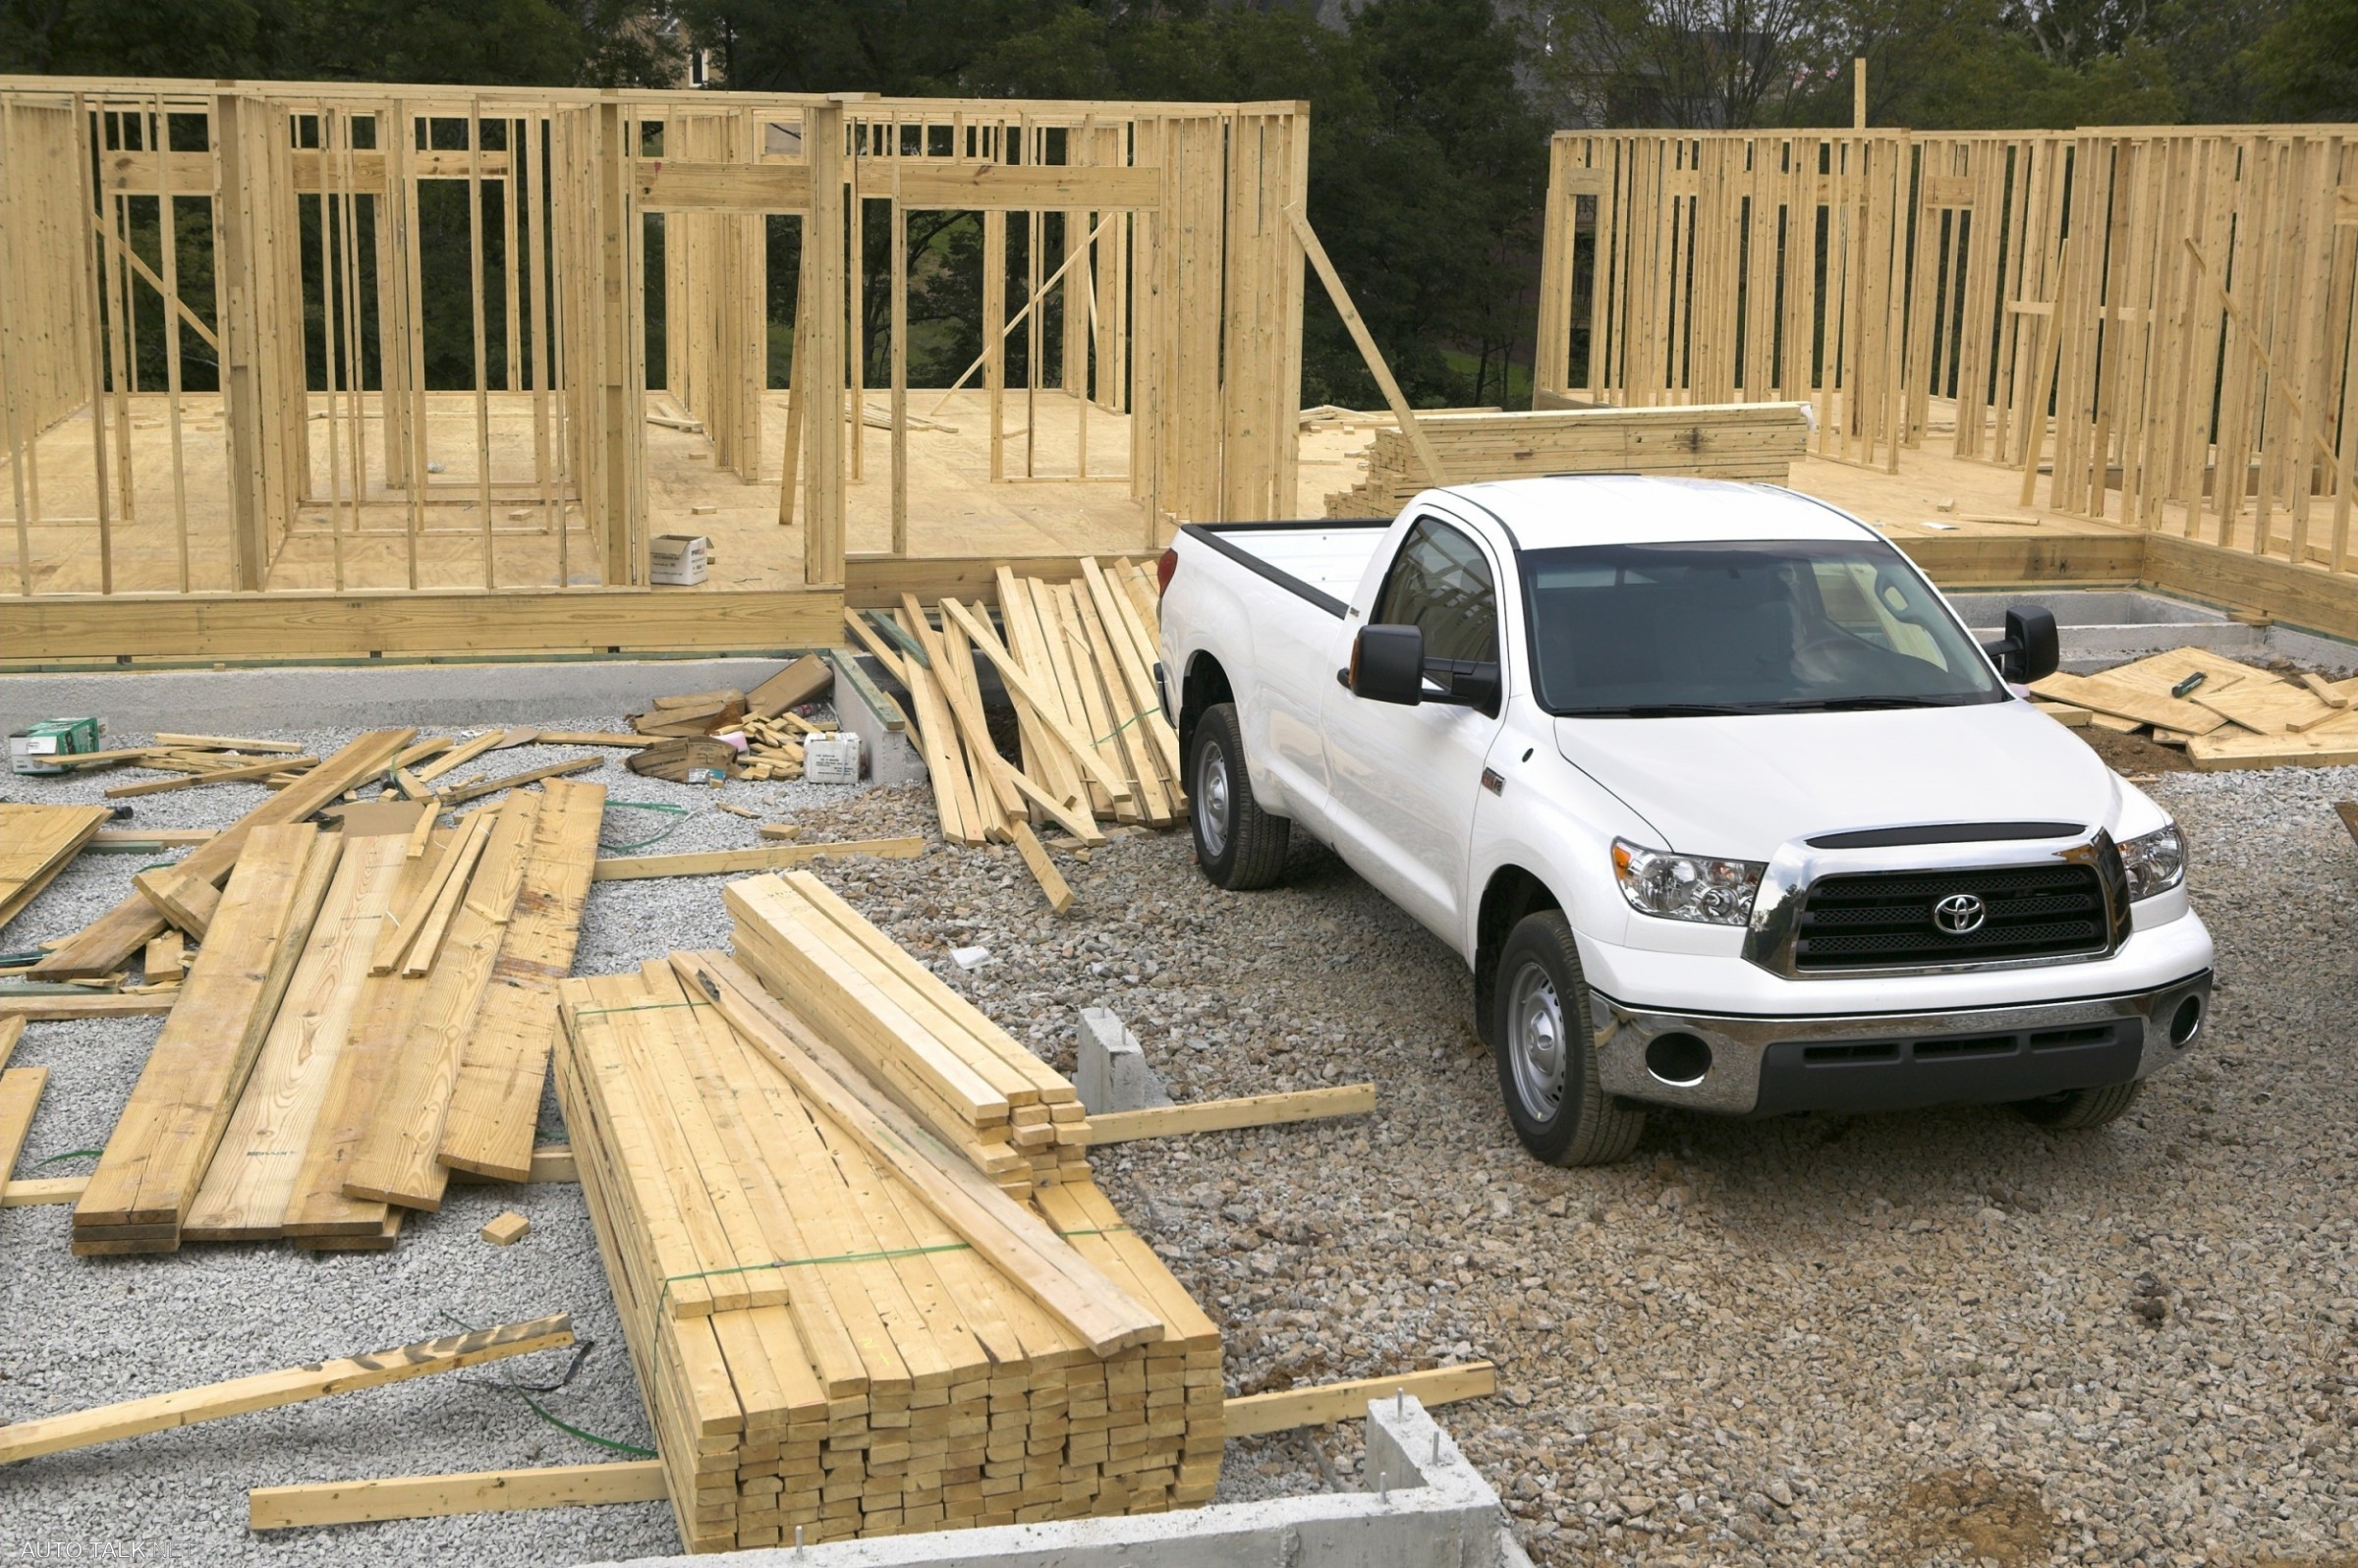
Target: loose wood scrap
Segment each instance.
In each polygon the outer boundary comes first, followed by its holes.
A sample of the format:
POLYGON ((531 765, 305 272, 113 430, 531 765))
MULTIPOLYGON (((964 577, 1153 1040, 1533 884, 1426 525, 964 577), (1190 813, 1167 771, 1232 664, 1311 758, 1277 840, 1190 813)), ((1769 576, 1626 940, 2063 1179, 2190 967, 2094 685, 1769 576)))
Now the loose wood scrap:
POLYGON ((533 1141, 556 1029, 555 985, 571 969, 597 846, 605 796, 603 786, 560 781, 547 784, 516 904, 502 937, 488 988, 465 1040, 437 1157, 448 1168, 516 1181, 533 1179, 536 1166, 533 1141))
POLYGON ((437 909, 448 911, 443 896, 455 880, 461 889, 499 813, 485 811, 470 817, 460 831, 452 836, 426 874, 414 905, 398 909, 382 924, 369 971, 382 976, 403 967, 414 945, 418 944, 437 909))
POLYGON ((0 1186, 0 1207, 44 1206, 77 1203, 87 1187, 88 1177, 68 1177, 14 1180, 0 1186))
POLYGON ((0 929, 4 927, 89 844, 112 815, 103 806, 63 806, 0 803, 0 929))
MULTIPOLYGON (((361 737, 233 825, 195 850, 172 869, 186 890, 182 902, 208 915, 217 898, 214 888, 236 864, 250 831, 259 826, 302 821, 381 771, 415 734, 414 730, 376 730, 361 737)), ((147 898, 136 892, 33 967, 34 980, 62 980, 112 973, 167 924, 147 898)))
POLYGON ((1386 1396, 1407 1393, 1429 1406, 1493 1396, 1496 1392, 1495 1366, 1488 1361, 1476 1362, 1241 1397, 1225 1401, 1226 1433, 1230 1436, 1249 1436, 1365 1417, 1369 1403, 1386 1396))
POLYGON ((791 708, 813 700, 832 687, 833 671, 825 659, 815 654, 806 654, 757 686, 745 696, 748 716, 771 718, 791 708))
POLYGON ((511 1246, 525 1238, 531 1230, 530 1220, 525 1216, 510 1209, 503 1212, 481 1227, 479 1234, 482 1240, 492 1245, 503 1247, 511 1246))
POLYGON ((168 1013, 176 1006, 174 993, 128 994, 91 991, 68 993, 64 989, 18 995, 0 987, 0 1021, 66 1021, 88 1018, 145 1016, 168 1013))
POLYGON ((272 824, 253 833, 222 900, 214 926, 182 986, 182 995, 153 1048, 73 1218, 75 1254, 176 1251, 181 1231, 313 927, 341 852, 342 840, 303 824, 272 824))
POLYGON ((49 1071, 46 1067, 0 1068, 0 1188, 13 1186, 10 1175, 28 1138, 49 1071))
POLYGON ((1376 1085, 1366 1083, 1114 1112, 1096 1112, 1088 1117, 1088 1143, 1096 1145, 1204 1132, 1292 1124, 1302 1121, 1372 1113, 1376 1107, 1376 1085))
POLYGON ((914 836, 883 839, 770 845, 731 850, 601 859, 595 863, 591 879, 599 881, 734 873, 787 868, 827 857, 913 859, 925 853, 926 840, 914 836))
MULTIPOLYGON (((1207 1499, 1217 1475, 1220 1401, 1218 1332, 1109 1207, 1085 1207, 1086 1224, 1039 1222, 1083 1234, 1048 1245, 1104 1254, 1097 1270, 1159 1322, 1161 1338, 1098 1357, 951 1229, 902 1173, 814 1107, 702 994, 636 976, 567 981, 558 1083, 609 1278, 657 1428, 674 1509, 691 1549, 772 1544, 796 1532, 814 1541, 918 1529, 1159 1509, 1207 1499), (682 1298, 747 1292, 746 1272, 780 1274, 784 1301, 679 1312, 682 1298)), ((1080 1186, 1057 1190, 1081 1204, 1080 1186)))
POLYGON ((442 1372, 574 1343, 570 1316, 559 1315, 264 1373, 74 1413, 0 1426, 0 1464, 91 1446, 143 1434, 442 1372))
POLYGON ((586 756, 540 766, 489 781, 457 789, 443 795, 443 806, 453 807, 499 792, 594 769, 604 765, 604 757, 586 756))

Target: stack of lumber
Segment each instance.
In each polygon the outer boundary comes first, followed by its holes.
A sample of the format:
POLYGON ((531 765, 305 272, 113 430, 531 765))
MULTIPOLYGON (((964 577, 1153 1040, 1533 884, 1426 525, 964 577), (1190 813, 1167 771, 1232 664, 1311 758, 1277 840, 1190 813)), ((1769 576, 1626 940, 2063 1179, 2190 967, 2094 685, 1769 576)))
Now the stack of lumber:
POLYGON ((2059 672, 2034 684, 2032 691, 2066 720, 2119 733, 2145 734, 2163 744, 2183 747, 2197 770, 2358 764, 2358 679, 2330 682, 2311 674, 2290 678, 2195 646, 2158 654, 2086 677, 2059 672))
POLYGON ((1021 1204, 984 1179, 883 1093, 802 1018, 720 954, 678 954, 639 975, 565 980, 558 1084, 584 1188, 638 1374, 653 1419, 670 1496, 687 1545, 701 1551, 940 1529, 1154 1511, 1207 1501, 1215 1488, 1224 1425, 1218 1329, 1090 1182, 1063 1182, 1021 1204))
POLYGON ((50 806, 0 803, 0 928, 4 928, 96 836, 112 813, 103 806, 50 806))
POLYGON ((732 941, 739 960, 775 997, 791 1000, 826 1039, 979 1173, 1020 1200, 1039 1187, 1089 1179, 1087 1115, 1071 1084, 995 1025, 808 871, 730 883, 723 896, 734 919, 732 941))
POLYGON ((1328 517, 1393 516, 1422 490, 1446 482, 1451 484, 1570 474, 1650 474, 1784 483, 1792 462, 1804 456, 1809 427, 1807 411, 1801 404, 1746 404, 1505 413, 1437 413, 1418 416, 1417 421, 1445 472, 1445 480, 1429 474, 1406 434, 1397 429, 1377 429, 1368 453, 1368 473, 1359 485, 1327 497, 1328 517))
POLYGON ((553 781, 442 826, 425 807, 404 803, 353 810, 340 832, 265 821, 245 833, 167 1021, 73 1217, 76 1254, 169 1253, 186 1241, 286 1238, 312 1250, 374 1250, 393 1246, 406 1211, 438 1207, 452 1169, 525 1180, 555 1030, 554 985, 569 971, 604 811, 601 786, 553 781))
POLYGON ((1186 812, 1176 735, 1161 713, 1152 679, 1158 628, 1152 581, 1133 562, 1083 559, 1081 577, 1063 585, 997 570, 998 621, 981 606, 944 598, 935 619, 910 594, 891 618, 847 610, 850 629, 909 694, 913 738, 928 767, 944 839, 965 844, 1015 842, 1060 910, 1065 906, 1032 827, 1053 821, 1083 845, 1103 842, 1099 819, 1167 828, 1186 812), (980 694, 978 659, 994 668, 1015 708, 1019 758, 1005 757, 989 731, 980 694))

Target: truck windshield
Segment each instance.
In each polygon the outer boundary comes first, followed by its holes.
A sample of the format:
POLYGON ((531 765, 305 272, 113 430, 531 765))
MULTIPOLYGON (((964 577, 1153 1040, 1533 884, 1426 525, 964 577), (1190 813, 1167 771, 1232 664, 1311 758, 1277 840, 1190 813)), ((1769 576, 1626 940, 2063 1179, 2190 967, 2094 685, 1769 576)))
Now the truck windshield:
POLYGON ((1600 545, 1526 552, 1522 561, 1539 700, 1549 712, 1571 716, 1647 717, 1958 705, 2005 700, 2007 693, 1977 646, 1898 550, 1876 541, 1747 541, 1600 545))

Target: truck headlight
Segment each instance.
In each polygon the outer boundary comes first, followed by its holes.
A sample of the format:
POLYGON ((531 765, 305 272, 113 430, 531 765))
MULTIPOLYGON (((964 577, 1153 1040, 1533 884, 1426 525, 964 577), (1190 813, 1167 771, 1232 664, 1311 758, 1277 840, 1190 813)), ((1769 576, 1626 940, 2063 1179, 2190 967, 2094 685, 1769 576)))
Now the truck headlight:
POLYGON ((1626 901, 1639 913, 1660 918, 1725 925, 1746 925, 1766 868, 1764 863, 1681 855, 1616 839, 1611 848, 1617 883, 1626 901))
POLYGON ((2184 879, 2185 852, 2178 826, 2173 822, 2158 830, 2121 842, 2118 846, 2132 901, 2144 900, 2179 886, 2184 879))

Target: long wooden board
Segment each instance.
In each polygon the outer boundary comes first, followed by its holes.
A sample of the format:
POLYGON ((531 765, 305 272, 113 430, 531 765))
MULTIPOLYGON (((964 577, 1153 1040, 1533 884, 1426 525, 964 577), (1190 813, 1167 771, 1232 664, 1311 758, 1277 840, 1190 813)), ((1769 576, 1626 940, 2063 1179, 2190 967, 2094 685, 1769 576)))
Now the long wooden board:
POLYGON ((1370 1401, 1405 1392, 1428 1406, 1492 1396, 1496 1391, 1495 1366, 1488 1361, 1228 1399, 1224 1406, 1226 1436, 1242 1437, 1365 1417, 1370 1401))
POLYGON ((826 857, 859 857, 911 860, 925 853, 926 840, 918 836, 851 841, 766 845, 740 849, 655 856, 608 858, 595 863, 592 880, 601 881, 752 872, 796 868, 826 857))
POLYGON ((405 839, 388 835, 357 839, 349 847, 228 1128, 182 1229, 189 1241, 278 1238, 298 1198, 308 1155, 360 1005, 377 930, 404 877, 418 864, 407 859, 405 839))
POLYGON ((1373 1113, 1376 1103, 1376 1085, 1366 1083, 1116 1112, 1096 1112, 1087 1118, 1088 1140, 1092 1146, 1204 1132, 1289 1124, 1308 1120, 1373 1113))
MULTIPOLYGON (((300 822, 381 771, 417 734, 412 728, 365 733, 185 858, 175 868, 182 879, 208 888, 224 879, 238 862, 250 832, 257 826, 300 822)), ((33 968, 32 979, 63 980, 112 974, 167 924, 145 897, 134 893, 33 968)))
POLYGON ((155 1251, 173 1251, 215 1149, 222 1139, 330 884, 342 840, 303 824, 272 824, 253 833, 222 900, 211 931, 181 987, 182 997, 158 1037, 75 1216, 76 1241, 127 1239, 109 1234, 123 1227, 165 1227, 155 1251))
POLYGON ((517 1181, 532 1179, 534 1152, 533 1143, 557 1024, 555 985, 570 971, 596 852, 605 796, 603 785, 551 780, 545 787, 522 886, 501 942, 488 988, 465 1041, 437 1156, 448 1168, 517 1181))
POLYGON ((396 1382, 574 1343, 570 1316, 559 1315, 278 1371, 58 1416, 0 1426, 0 1464, 91 1446, 151 1432, 396 1382))
POLYGON ((416 1476, 256 1488, 250 1491, 250 1529, 261 1531, 465 1514, 666 1500, 668 1495, 662 1460, 647 1459, 448 1475, 416 1476))

